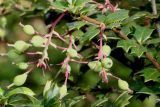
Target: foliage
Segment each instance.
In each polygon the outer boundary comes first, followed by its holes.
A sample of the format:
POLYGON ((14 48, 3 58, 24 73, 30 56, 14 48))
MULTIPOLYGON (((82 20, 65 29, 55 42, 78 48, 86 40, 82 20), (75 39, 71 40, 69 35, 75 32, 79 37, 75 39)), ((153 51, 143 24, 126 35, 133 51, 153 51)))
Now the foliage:
MULTIPOLYGON (((123 0, 119 1, 113 0, 112 1, 108 0, 0 0, 0 83, 0 107, 83 107, 85 106, 90 107, 159 107, 160 105, 159 99, 160 89, 160 55, 159 51, 160 45, 160 34, 157 29, 159 17, 158 14, 152 14, 153 0, 123 0)), ((160 12, 159 6, 160 2, 156 2, 158 13, 160 12)))

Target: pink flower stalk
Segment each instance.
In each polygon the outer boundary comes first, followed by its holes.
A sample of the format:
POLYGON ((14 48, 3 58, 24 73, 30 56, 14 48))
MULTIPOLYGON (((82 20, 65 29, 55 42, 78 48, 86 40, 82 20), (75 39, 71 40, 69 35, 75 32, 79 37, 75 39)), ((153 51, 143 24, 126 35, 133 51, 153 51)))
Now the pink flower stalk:
POLYGON ((105 0, 105 5, 108 11, 109 9, 111 12, 115 12, 117 10, 118 4, 115 6, 112 5, 110 1, 111 0, 105 0))
POLYGON ((37 64, 37 67, 41 67, 42 68, 47 69, 47 66, 45 62, 43 62, 45 61, 40 59, 37 64))
POLYGON ((107 74, 105 68, 102 68, 101 73, 100 71, 100 75, 102 78, 103 82, 108 83, 108 79, 107 74))

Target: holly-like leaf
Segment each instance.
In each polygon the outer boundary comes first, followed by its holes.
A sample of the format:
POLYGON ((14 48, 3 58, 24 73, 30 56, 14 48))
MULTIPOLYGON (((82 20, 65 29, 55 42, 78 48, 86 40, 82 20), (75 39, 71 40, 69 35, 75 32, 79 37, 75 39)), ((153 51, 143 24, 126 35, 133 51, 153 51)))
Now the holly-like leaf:
POLYGON ((85 99, 85 96, 81 95, 83 96, 77 96, 71 99, 68 99, 69 105, 68 103, 68 107, 73 107, 76 103, 80 102, 80 101, 85 99))
POLYGON ((155 38, 153 39, 147 40, 145 44, 150 45, 148 44, 153 44, 158 45, 160 42, 160 38, 155 38))
POLYGON ((120 10, 119 10, 113 13, 111 13, 108 15, 106 17, 105 23, 108 24, 114 23, 122 21, 130 16, 128 16, 129 11, 127 10, 122 9, 120 10))
POLYGON ((136 30, 134 34, 133 35, 135 39, 136 39, 139 44, 141 44, 145 43, 145 41, 149 39, 153 31, 153 29, 145 28, 147 27, 136 26, 136 30))
POLYGON ((138 45, 137 45, 131 49, 131 54, 135 54, 136 56, 140 57, 144 54, 143 53, 147 51, 147 50, 144 46, 138 45))
POLYGON ((133 15, 130 17, 129 17, 123 21, 123 25, 124 24, 131 22, 144 16, 148 14, 145 12, 137 12, 137 13, 133 15))
POLYGON ((143 102, 144 107, 156 107, 156 99, 157 99, 156 95, 151 95, 147 98, 145 98, 145 100, 143 102))
POLYGON ((104 98, 100 99, 96 101, 93 103, 92 103, 91 107, 101 107, 102 105, 103 104, 107 102, 108 100, 108 98, 104 98))
POLYGON ((52 6, 56 9, 62 11, 66 10, 68 7, 68 6, 67 2, 59 1, 54 1, 56 2, 52 2, 51 5, 52 6))
POLYGON ((152 68, 147 68, 143 69, 141 72, 140 70, 141 76, 143 76, 145 80, 145 82, 151 81, 160 82, 160 77, 159 79, 160 75, 160 73, 156 70, 158 69, 152 68))
POLYGON ((78 30, 87 23, 83 22, 84 21, 74 21, 76 22, 68 23, 67 24, 67 25, 69 29, 69 30, 78 29, 78 30))
POLYGON ((135 47, 136 43, 134 40, 120 40, 119 42, 118 40, 117 47, 120 47, 124 49, 126 53, 127 52, 128 52, 130 48, 135 47))
POLYGON ((83 36, 80 41, 85 42, 86 41, 90 41, 91 40, 100 33, 100 30, 98 28, 94 27, 90 29, 88 29, 88 30, 83 36))
POLYGON ((121 31, 126 35, 130 34, 131 32, 130 27, 129 26, 125 26, 121 28, 121 31))
POLYGON ((124 92, 116 99, 114 103, 114 107, 124 107, 130 103, 129 100, 130 99, 133 97, 127 93, 129 92, 126 91, 124 92))

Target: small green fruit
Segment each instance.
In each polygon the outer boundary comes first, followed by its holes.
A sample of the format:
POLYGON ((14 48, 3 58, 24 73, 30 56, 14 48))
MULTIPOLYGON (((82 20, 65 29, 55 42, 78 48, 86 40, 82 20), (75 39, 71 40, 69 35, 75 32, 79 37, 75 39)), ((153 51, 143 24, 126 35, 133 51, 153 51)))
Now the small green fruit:
POLYGON ((25 74, 18 75, 15 77, 13 81, 14 85, 19 86, 23 85, 25 82, 27 78, 27 73, 23 73, 25 74))
POLYGON ((24 32, 29 35, 31 35, 35 34, 35 32, 34 28, 30 25, 25 25, 23 28, 24 32))
POLYGON ((103 45, 102 49, 103 51, 103 53, 105 56, 109 56, 111 52, 111 50, 110 46, 106 45, 103 45))
POLYGON ((68 48, 67 51, 67 55, 68 55, 73 58, 78 56, 78 55, 76 50, 72 48, 68 48))
POLYGON ((37 47, 41 47, 45 41, 46 40, 42 37, 38 35, 34 36, 33 36, 31 40, 31 42, 33 45, 33 46, 37 47))
POLYGON ((100 72, 102 68, 102 66, 100 62, 98 61, 91 61, 93 62, 89 62, 88 65, 89 66, 91 70, 93 70, 97 72, 100 72))
POLYGON ((5 30, 0 28, 0 38, 4 38, 6 34, 6 31, 5 30))
POLYGON ((113 61, 109 58, 104 58, 104 60, 103 58, 101 62, 103 67, 107 69, 111 68, 113 65, 113 61))
POLYGON ((128 90, 129 88, 129 86, 127 82, 123 80, 119 79, 118 81, 118 85, 120 89, 124 90, 128 90))
POLYGON ((27 63, 23 62, 22 62, 18 64, 18 67, 23 70, 27 69, 29 65, 27 63))
POLYGON ((1 17, 0 19, 1 27, 3 27, 3 28, 7 25, 7 21, 6 17, 1 17))
POLYGON ((28 49, 30 45, 27 43, 23 41, 19 40, 20 41, 16 41, 14 45, 14 47, 17 51, 22 52, 23 52, 28 49))

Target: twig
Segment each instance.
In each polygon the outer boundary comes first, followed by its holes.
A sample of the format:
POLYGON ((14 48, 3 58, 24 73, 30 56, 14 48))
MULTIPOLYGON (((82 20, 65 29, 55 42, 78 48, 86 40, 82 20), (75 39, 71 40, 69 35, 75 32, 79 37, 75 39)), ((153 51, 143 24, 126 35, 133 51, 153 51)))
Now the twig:
MULTIPOLYGON (((149 52, 145 52, 144 54, 148 60, 150 60, 155 67, 156 67, 159 72, 160 70, 160 65, 157 61, 149 52)), ((82 19, 91 23, 96 24, 94 25, 99 25, 103 23, 101 22, 96 20, 88 17, 86 16, 81 16, 82 19)), ((114 28, 111 30, 119 34, 118 36, 125 40, 129 40, 129 39, 122 31, 115 28, 114 28)))
MULTIPOLYGON (((156 15, 157 15, 157 9, 156 4, 156 0, 151 0, 151 4, 153 13, 151 14, 156 15)), ((159 22, 154 23, 156 24, 157 31, 160 38, 160 26, 159 22)))

